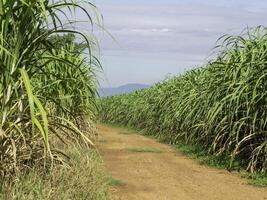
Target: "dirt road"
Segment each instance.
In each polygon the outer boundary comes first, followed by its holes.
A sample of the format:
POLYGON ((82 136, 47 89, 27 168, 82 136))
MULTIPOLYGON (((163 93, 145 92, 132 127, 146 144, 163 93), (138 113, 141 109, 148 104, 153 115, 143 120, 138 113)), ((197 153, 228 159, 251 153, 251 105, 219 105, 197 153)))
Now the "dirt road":
POLYGON ((116 199, 127 200, 267 200, 267 189, 254 187, 247 184, 245 179, 239 178, 237 174, 232 174, 225 170, 220 170, 207 167, 200 165, 195 161, 175 152, 172 148, 167 145, 161 144, 151 139, 135 134, 126 134, 125 130, 101 125, 99 127, 100 137, 99 146, 102 153, 105 165, 107 170, 116 181, 117 185, 113 187, 112 192, 116 199))

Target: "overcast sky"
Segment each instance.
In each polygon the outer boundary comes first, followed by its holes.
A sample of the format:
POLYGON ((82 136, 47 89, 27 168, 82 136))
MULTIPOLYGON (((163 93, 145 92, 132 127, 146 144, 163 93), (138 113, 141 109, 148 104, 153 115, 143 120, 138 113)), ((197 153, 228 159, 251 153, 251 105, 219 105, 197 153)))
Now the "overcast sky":
POLYGON ((233 34, 239 33, 248 26, 251 27, 259 25, 265 25, 267 21, 267 1, 263 0, 166 0, 95 0, 95 4, 98 6, 104 17, 105 28, 114 36, 116 42, 106 34, 101 35, 102 61, 104 69, 104 73, 100 79, 101 85, 105 87, 112 87, 130 83, 139 83, 152 84, 161 80, 170 75, 176 75, 205 63, 217 39, 224 34, 228 33, 233 34))

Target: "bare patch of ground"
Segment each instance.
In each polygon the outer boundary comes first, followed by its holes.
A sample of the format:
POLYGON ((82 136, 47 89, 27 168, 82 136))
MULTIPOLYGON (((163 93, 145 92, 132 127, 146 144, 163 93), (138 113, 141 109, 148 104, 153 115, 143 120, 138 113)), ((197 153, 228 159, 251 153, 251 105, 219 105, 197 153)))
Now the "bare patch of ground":
POLYGON ((170 146, 159 143, 153 140, 140 135, 132 134, 121 134, 122 129, 99 125, 100 140, 106 141, 98 144, 102 153, 106 168, 114 179, 119 180, 125 184, 116 185, 112 187, 112 193, 117 199, 126 200, 267 200, 267 188, 259 188, 248 185, 245 179, 241 179, 238 174, 227 172, 229 171, 216 169, 200 165, 195 161, 188 158, 181 154, 177 154, 170 146), (148 149, 147 151, 141 151, 137 152, 138 149, 148 149), (128 149, 137 149, 134 153, 128 149), (160 153, 150 150, 153 149, 160 153))

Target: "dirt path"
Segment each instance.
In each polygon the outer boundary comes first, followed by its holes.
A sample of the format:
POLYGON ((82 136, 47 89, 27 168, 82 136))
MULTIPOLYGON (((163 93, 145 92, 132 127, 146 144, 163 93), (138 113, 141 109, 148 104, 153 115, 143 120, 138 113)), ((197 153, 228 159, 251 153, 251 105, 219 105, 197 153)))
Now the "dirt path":
POLYGON ((246 184, 246 180, 239 178, 237 174, 232 174, 224 170, 214 169, 197 164, 196 162, 182 155, 178 154, 170 147, 166 145, 158 143, 151 139, 139 135, 131 134, 125 134, 123 129, 113 128, 101 125, 99 126, 100 138, 99 146, 103 155, 105 165, 108 171, 117 182, 118 185, 112 189, 113 194, 119 199, 124 200, 267 200, 267 189, 253 187, 246 184))

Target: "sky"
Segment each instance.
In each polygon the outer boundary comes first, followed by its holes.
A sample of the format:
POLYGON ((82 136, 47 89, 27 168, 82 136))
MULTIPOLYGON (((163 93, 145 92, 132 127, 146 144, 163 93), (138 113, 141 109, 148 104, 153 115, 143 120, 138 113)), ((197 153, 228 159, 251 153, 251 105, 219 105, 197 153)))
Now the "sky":
POLYGON ((247 27, 252 27, 266 24, 267 20, 266 9, 267 11, 267 1, 263 0, 165 0, 95 0, 95 3, 104 17, 104 27, 108 33, 104 32, 96 36, 100 39, 101 55, 101 60, 104 71, 99 78, 101 87, 115 87, 129 83, 134 83, 151 84, 165 79, 170 76, 182 74, 186 71, 202 65, 206 63, 210 56, 218 38, 225 34, 239 34, 247 27))

